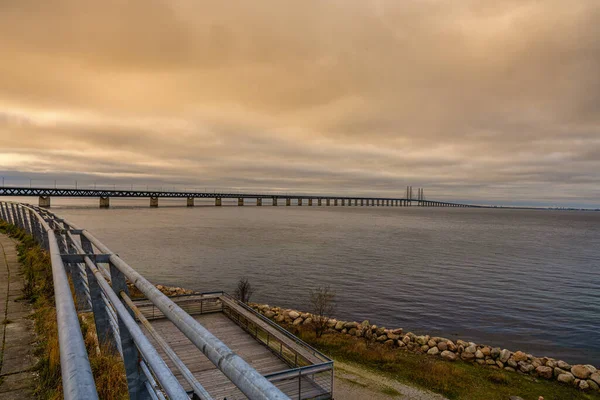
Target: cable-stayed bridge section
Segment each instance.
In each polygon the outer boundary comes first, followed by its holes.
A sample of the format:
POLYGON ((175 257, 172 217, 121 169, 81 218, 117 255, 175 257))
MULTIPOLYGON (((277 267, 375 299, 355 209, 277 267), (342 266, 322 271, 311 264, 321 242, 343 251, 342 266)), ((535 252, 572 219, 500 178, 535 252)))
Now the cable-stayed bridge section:
POLYGON ((338 195, 272 193, 244 193, 222 192, 161 191, 151 190, 116 190, 77 188, 8 187, 0 187, 0 196, 29 197, 39 197, 39 207, 50 207, 52 197, 93 198, 99 198, 99 208, 110 208, 110 198, 148 198, 150 207, 158 207, 160 198, 179 198, 186 199, 186 204, 191 207, 195 205, 195 199, 214 199, 214 206, 222 206, 224 199, 237 199, 237 206, 243 206, 254 199, 256 206, 262 206, 265 201, 273 206, 283 205, 288 206, 357 206, 400 207, 410 206, 431 207, 482 207, 477 205, 448 202, 425 199, 423 188, 417 189, 417 196, 413 196, 412 187, 408 186, 404 197, 382 197, 338 195))

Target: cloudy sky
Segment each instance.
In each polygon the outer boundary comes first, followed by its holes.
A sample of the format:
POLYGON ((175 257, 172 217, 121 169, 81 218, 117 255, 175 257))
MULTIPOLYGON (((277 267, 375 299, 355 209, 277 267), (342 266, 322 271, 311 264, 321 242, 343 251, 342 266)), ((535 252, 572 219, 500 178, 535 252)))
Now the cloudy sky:
POLYGON ((7 184, 38 183, 122 184, 308 192, 401 195, 407 185, 423 186, 429 198, 499 204, 600 205, 600 2, 596 0, 379 0, 230 1, 180 0, 50 0, 0 0, 0 172, 7 184))

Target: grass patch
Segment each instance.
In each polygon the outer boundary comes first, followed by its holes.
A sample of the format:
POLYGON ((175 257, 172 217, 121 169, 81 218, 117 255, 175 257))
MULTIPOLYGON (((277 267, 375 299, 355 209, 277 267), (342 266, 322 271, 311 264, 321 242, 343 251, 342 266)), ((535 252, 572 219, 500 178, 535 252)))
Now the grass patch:
MULTIPOLYGON (((50 258, 46 251, 37 245, 32 237, 22 230, 13 225, 0 221, 0 232, 5 233, 19 241, 17 248, 20 262, 23 267, 24 289, 24 298, 32 303, 34 311, 33 318, 37 341, 34 353, 38 359, 36 367, 38 375, 35 392, 36 398, 44 400, 57 400, 63 398, 61 379, 60 358, 52 273, 50 258)), ((100 399, 128 399, 128 394, 126 377, 122 361, 118 353, 98 342, 95 333, 95 327, 92 315, 80 315, 80 324, 88 354, 98 393, 100 399)))
POLYGON ((512 396, 519 396, 525 399, 537 399, 541 395, 546 400, 600 400, 600 393, 584 393, 575 388, 553 381, 549 381, 506 371, 489 368, 458 361, 449 362, 436 357, 416 354, 379 344, 366 345, 364 340, 346 335, 328 333, 317 339, 311 329, 286 326, 290 331, 318 349, 340 361, 359 364, 377 373, 381 373, 393 379, 441 394, 452 400, 505 400, 512 396))

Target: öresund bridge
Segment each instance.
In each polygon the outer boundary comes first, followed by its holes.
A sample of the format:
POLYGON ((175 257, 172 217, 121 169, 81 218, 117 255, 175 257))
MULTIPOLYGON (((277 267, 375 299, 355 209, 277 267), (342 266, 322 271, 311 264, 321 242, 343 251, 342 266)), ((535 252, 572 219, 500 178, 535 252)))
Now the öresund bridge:
POLYGON ((429 200, 425 198, 423 189, 419 188, 414 196, 412 187, 408 186, 404 197, 373 197, 340 195, 319 195, 256 193, 199 192, 181 191, 127 190, 113 190, 76 188, 0 187, 0 196, 31 197, 39 197, 39 207, 50 207, 52 197, 99 198, 99 208, 110 208, 110 198, 148 198, 150 207, 158 207, 160 198, 179 198, 186 199, 188 207, 195 206, 195 199, 214 199, 215 206, 223 206, 223 199, 237 199, 237 206, 244 206, 247 201, 255 201, 256 206, 263 206, 263 201, 268 202, 273 206, 283 205, 288 206, 371 206, 402 207, 409 206, 432 207, 482 207, 477 205, 429 200))

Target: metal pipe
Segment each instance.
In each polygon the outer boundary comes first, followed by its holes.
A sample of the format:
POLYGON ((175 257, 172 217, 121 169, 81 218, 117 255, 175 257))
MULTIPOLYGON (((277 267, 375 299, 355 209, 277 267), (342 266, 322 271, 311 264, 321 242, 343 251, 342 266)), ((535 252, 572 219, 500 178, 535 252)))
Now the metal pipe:
POLYGON ((163 388, 172 399, 189 399, 187 394, 155 349, 145 336, 133 318, 129 313, 117 295, 106 281, 99 270, 93 263, 87 255, 84 259, 86 264, 94 274, 100 287, 115 309, 117 314, 129 332, 141 354, 148 363, 163 388))
POLYGON ((160 334, 156 331, 138 308, 133 302, 129 296, 122 292, 121 296, 125 302, 134 313, 138 319, 148 331, 183 375, 187 382, 191 385, 194 392, 202 400, 210 400, 214 399, 210 395, 197 380, 185 365, 160 334))
POLYGON ((42 218, 40 222, 47 235, 51 261, 57 317, 62 380, 64 399, 98 399, 97 393, 87 353, 82 335, 65 268, 61 257, 56 238, 53 231, 42 218))
MULTIPOLYGON (((202 351, 212 363, 220 369, 240 390, 245 395, 252 400, 277 400, 290 399, 283 392, 271 383, 198 322, 162 293, 153 285, 116 255, 112 253, 106 246, 87 231, 81 229, 82 234, 103 253, 110 254, 110 261, 117 268, 151 301, 162 311, 164 315, 176 325, 184 335, 202 351)), ((68 224, 73 228, 80 230, 74 224, 68 224)))

